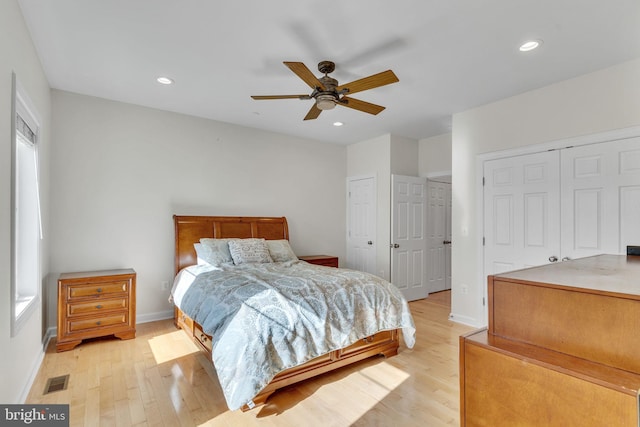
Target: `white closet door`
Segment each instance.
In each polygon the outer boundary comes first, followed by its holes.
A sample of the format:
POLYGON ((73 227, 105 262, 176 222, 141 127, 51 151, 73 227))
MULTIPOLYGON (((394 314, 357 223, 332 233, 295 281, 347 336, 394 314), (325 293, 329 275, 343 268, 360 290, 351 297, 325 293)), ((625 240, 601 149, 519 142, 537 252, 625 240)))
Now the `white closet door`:
POLYGON ((604 253, 626 253, 626 245, 640 245, 640 137, 569 148, 562 151, 562 257, 576 258, 604 253))
POLYGON ((426 298, 428 295, 427 268, 427 229, 426 225, 427 197, 426 179, 422 178, 396 175, 392 175, 391 214, 391 282, 398 287, 408 301, 426 298))
POLYGON ((450 233, 447 235, 447 220, 446 216, 447 212, 447 187, 450 192, 450 184, 427 180, 427 186, 428 196, 427 200, 428 208, 427 215, 428 267, 428 283, 429 293, 437 292, 447 289, 447 249, 450 249, 450 244, 444 242, 450 241, 450 233))
POLYGON ((488 275, 553 262, 560 256, 560 230, 559 151, 548 151, 538 153, 488 161, 484 163, 484 229, 485 247, 484 274, 488 275))
POLYGON ((372 176, 356 177, 348 178, 348 211, 347 258, 346 267, 352 269, 376 274, 376 190, 376 179, 372 176))

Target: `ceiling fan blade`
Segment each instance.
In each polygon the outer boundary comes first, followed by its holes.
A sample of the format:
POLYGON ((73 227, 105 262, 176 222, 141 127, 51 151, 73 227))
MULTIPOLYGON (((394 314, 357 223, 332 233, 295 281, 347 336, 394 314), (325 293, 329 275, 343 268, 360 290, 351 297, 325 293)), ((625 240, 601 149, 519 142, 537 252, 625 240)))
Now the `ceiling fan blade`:
POLYGON ((318 88, 325 90, 324 85, 318 79, 308 68, 304 63, 298 62, 286 62, 285 60, 284 64, 288 67, 306 83, 314 90, 318 88))
POLYGON ((304 120, 310 120, 315 119, 319 116, 322 111, 318 108, 317 107, 315 103, 313 105, 307 114, 304 118, 304 120))
POLYGON ((348 88, 348 94, 351 94, 370 89, 393 83, 400 81, 391 69, 383 72, 376 74, 336 87, 337 92, 348 88))
POLYGON ((301 95, 278 95, 256 96, 250 96, 255 100, 261 100, 282 99, 299 99, 303 100, 310 99, 312 98, 308 95, 305 94, 301 95))
POLYGON ((346 97, 342 97, 338 103, 337 101, 337 105, 341 105, 347 107, 361 111, 374 115, 376 115, 385 109, 385 107, 367 102, 352 98, 346 97))

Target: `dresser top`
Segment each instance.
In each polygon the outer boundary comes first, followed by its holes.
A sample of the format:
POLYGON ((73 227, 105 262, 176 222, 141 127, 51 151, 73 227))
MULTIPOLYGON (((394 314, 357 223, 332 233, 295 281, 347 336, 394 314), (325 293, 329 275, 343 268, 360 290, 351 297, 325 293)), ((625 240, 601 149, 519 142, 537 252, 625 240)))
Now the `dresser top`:
POLYGON ((62 280, 97 277, 108 276, 129 275, 136 274, 134 269, 128 268, 130 269, 120 269, 104 270, 90 271, 78 272, 60 273, 60 279, 62 280))
POLYGON ((495 278, 521 280, 563 286, 575 287, 600 291, 640 296, 640 256, 614 255, 599 255, 539 266, 495 275, 495 278))

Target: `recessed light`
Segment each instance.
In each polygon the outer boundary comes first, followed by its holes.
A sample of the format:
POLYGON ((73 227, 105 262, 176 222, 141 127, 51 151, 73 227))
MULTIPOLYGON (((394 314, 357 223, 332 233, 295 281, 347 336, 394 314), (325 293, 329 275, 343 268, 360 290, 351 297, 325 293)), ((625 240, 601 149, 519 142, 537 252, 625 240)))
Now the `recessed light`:
POLYGON ((162 76, 156 79, 157 82, 164 85, 170 85, 174 83, 174 81, 170 78, 162 76))
POLYGON ((343 126, 343 123, 338 121, 336 122, 334 122, 333 125, 337 127, 342 126, 343 126))
POLYGON ((542 40, 531 40, 522 44, 519 48, 519 50, 523 52, 527 52, 533 50, 537 48, 542 44, 542 40))

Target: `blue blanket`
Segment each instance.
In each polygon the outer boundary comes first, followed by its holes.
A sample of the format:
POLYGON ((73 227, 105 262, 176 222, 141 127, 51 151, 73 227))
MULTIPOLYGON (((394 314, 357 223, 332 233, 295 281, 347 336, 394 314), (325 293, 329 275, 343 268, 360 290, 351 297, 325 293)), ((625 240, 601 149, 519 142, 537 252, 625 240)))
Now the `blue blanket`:
POLYGON ((173 294, 174 301, 181 310, 201 325, 204 331, 212 337, 212 357, 229 409, 235 410, 249 403, 280 372, 332 351, 343 348, 380 331, 402 328, 404 341, 410 349, 415 344, 415 326, 406 301, 395 286, 379 277, 358 271, 318 266, 299 261, 283 263, 248 264, 219 267, 190 266, 184 274, 195 275, 194 281, 176 279, 173 294))

